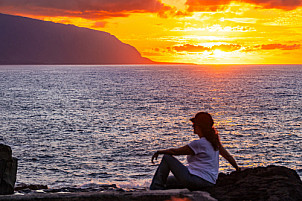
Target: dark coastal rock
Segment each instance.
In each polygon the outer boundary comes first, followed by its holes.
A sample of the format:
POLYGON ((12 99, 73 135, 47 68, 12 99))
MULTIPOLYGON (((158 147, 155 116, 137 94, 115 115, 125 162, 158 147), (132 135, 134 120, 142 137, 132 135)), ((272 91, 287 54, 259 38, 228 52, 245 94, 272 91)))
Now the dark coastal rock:
POLYGON ((57 200, 64 201, 95 201, 99 200, 106 201, 216 201, 216 199, 212 198, 209 193, 205 192, 198 191, 192 192, 186 189, 172 189, 170 190, 141 191, 139 192, 108 192, 110 191, 102 192, 91 192, 69 193, 40 193, 21 195, 0 196, 0 201, 8 200, 11 201, 34 201, 38 200, 45 201, 59 201, 57 200))
POLYGON ((14 186, 16 181, 17 167, 17 159, 13 157, 12 156, 12 152, 11 147, 8 146, 3 144, 0 144, 0 195, 14 194, 14 186))
POLYGON ((100 192, 109 191, 113 192, 114 191, 124 192, 126 191, 121 188, 117 188, 116 184, 97 184, 93 183, 85 184, 79 187, 68 187, 54 188, 50 188, 49 189, 47 185, 31 184, 19 183, 15 186, 15 192, 18 193, 24 194, 40 192, 47 193, 71 193, 90 192, 100 192))
POLYGON ((15 191, 30 190, 35 190, 48 189, 48 186, 46 185, 32 184, 28 184, 30 185, 23 183, 21 183, 15 186, 15 191))
POLYGON ((285 167, 275 166, 268 166, 249 169, 239 172, 233 172, 230 174, 220 174, 217 183, 214 187, 204 190, 208 192, 198 191, 190 191, 186 189, 156 190, 158 191, 143 190, 125 191, 123 189, 119 189, 116 185, 92 184, 84 185, 78 188, 72 188, 72 187, 57 189, 33 190, 27 193, 22 190, 13 195, 0 196, 0 201, 5 200, 15 201, 20 200, 26 201, 35 200, 56 201, 54 200, 67 201, 79 200, 90 201, 102 200, 107 201, 216 201, 275 201, 297 201, 302 200, 302 182, 296 171, 285 167))
POLYGON ((216 184, 214 188, 208 190, 211 194, 211 196, 219 200, 226 201, 235 201, 250 200, 265 201, 269 200, 271 201, 280 200, 293 201, 302 200, 302 183, 300 178, 297 173, 293 170, 285 167, 275 166, 270 166, 266 167, 261 167, 249 169, 239 172, 233 172, 230 174, 220 174, 216 184))
POLYGON ((48 193, 63 192, 97 192, 112 191, 110 192, 116 191, 123 192, 125 191, 121 188, 119 188, 114 184, 86 184, 79 187, 65 187, 57 189, 48 189, 43 191, 48 193))

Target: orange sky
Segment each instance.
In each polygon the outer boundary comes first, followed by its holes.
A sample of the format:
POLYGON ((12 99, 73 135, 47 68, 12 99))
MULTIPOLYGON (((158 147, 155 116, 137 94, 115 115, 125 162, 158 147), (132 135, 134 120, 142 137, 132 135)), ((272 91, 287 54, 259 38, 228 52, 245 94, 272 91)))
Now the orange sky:
POLYGON ((302 0, 239 0, 235 1, 227 0, 133 0, 31 0, 0 0, 0 13, 11 14, 25 16, 39 19, 90 28, 108 32, 115 36, 122 41, 136 47, 143 56, 159 62, 173 62, 205 64, 275 64, 282 63, 287 64, 302 63, 302 0))

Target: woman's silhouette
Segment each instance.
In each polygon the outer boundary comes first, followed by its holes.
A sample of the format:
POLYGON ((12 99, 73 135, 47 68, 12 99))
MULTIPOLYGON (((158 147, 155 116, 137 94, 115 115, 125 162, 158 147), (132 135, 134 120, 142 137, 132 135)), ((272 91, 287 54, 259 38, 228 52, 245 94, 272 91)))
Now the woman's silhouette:
POLYGON ((152 190, 157 190, 171 188, 187 188, 191 190, 199 190, 205 187, 213 186, 216 182, 218 176, 219 162, 219 154, 222 155, 238 172, 239 168, 234 159, 223 146, 219 140, 219 136, 216 130, 213 126, 214 122, 210 114, 203 112, 199 112, 190 120, 193 122, 194 134, 198 135, 200 139, 192 141, 187 145, 179 148, 175 148, 156 151, 152 157, 152 162, 157 159, 159 154, 164 154, 160 164, 153 178, 150 188, 152 190), (172 155, 187 155, 188 166, 185 166, 175 158, 172 155), (170 170, 174 176, 168 177, 170 170))

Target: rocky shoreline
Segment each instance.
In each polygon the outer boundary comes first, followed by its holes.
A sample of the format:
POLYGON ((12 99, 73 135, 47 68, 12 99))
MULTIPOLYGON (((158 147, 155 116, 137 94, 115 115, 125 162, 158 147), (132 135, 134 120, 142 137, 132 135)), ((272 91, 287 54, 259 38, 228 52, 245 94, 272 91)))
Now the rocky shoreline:
POLYGON ((202 191, 190 191, 186 189, 176 189, 155 191, 151 191, 147 189, 125 189, 119 188, 115 185, 96 185, 98 184, 83 186, 80 188, 69 187, 57 189, 50 189, 46 186, 40 185, 28 185, 22 184, 15 187, 15 194, 0 196, 0 201, 5 200, 18 200, 22 201, 41 200, 49 201, 56 200, 71 201, 76 200, 95 201, 100 200, 121 201, 135 200, 144 201, 163 201, 167 200, 176 201, 212 201, 216 200, 229 201, 255 200, 260 201, 268 200, 273 201, 277 200, 296 201, 302 200, 302 182, 295 170, 280 166, 269 166, 267 167, 260 167, 247 169, 239 172, 233 172, 229 174, 220 174, 217 183, 214 187, 205 189, 202 191))
POLYGON ((67 193, 38 193, 22 195, 12 195, 0 196, 0 200, 23 201, 34 201, 38 200, 49 201, 58 201, 56 200, 65 201, 77 201, 81 200, 90 201, 95 201, 99 200, 106 201, 151 201, 165 201, 172 200, 176 198, 183 198, 183 201, 195 200, 202 201, 217 201, 212 197, 211 197, 209 193, 200 191, 192 192, 186 189, 172 189, 170 190, 147 191, 133 192, 117 192, 113 191, 97 192, 89 192, 67 193))

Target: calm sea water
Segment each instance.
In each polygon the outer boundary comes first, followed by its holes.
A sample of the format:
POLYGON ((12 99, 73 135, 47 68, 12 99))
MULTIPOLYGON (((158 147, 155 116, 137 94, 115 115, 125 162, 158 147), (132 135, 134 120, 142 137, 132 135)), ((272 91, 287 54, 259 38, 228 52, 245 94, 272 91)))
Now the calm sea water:
MULTIPOLYGON (((273 165, 283 165, 294 169, 302 176, 302 116, 302 65, 241 65, 213 66, 209 65, 193 66, 153 66, 149 65, 117 66, 43 66, 0 66, 0 142, 10 145, 13 150, 13 155, 19 159, 18 182, 33 184, 46 184, 52 187, 76 185, 91 183, 114 183, 121 186, 140 187, 148 186, 157 166, 149 161, 154 150, 182 146, 195 139, 189 119, 198 111, 206 111, 212 114, 223 143, 241 166, 252 167, 273 165)), ((222 158, 220 164, 220 172, 229 172, 234 169, 222 158)), ((185 157, 178 157, 181 161, 185 161, 185 157)))

